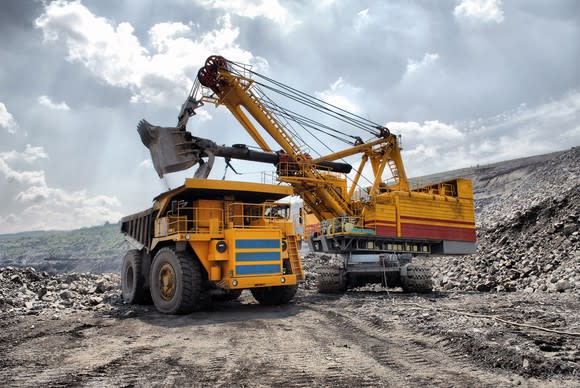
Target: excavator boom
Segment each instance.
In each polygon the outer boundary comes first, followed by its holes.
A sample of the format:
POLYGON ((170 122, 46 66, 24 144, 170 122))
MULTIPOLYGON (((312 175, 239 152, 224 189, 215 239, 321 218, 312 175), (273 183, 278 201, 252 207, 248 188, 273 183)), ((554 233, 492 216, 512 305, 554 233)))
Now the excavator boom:
MULTIPOLYGON (((138 132, 144 145, 149 149, 154 167, 160 178, 165 174, 185 170, 197 164, 207 165, 203 158, 223 157, 227 160, 232 159, 252 161, 272 164, 276 166, 285 159, 285 155, 282 151, 276 152, 266 152, 253 150, 243 144, 237 144, 231 147, 220 145, 209 139, 194 136, 183 127, 161 127, 150 124, 146 120, 142 120, 137 127, 138 132)), ((352 169, 351 164, 328 161, 321 161, 315 164, 317 168, 338 173, 348 174, 352 169)), ((180 122, 185 117, 180 114, 180 122)), ((201 171, 209 173, 206 169, 202 168, 201 171)))

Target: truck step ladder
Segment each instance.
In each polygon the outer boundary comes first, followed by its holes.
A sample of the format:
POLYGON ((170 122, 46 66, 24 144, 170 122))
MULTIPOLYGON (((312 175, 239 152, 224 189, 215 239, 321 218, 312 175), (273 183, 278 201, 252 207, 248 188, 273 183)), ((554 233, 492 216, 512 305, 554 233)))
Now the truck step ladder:
POLYGON ((300 280, 304 280, 304 274, 303 270, 302 265, 298 251, 298 245, 296 239, 296 235, 288 235, 287 238, 288 247, 288 251, 292 272, 292 273, 296 275, 296 279, 300 281, 300 280))

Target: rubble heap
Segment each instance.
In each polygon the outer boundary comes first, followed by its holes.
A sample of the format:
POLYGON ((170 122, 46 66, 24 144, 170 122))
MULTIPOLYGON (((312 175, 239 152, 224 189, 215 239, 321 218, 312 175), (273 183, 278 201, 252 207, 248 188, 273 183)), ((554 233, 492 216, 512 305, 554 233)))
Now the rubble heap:
POLYGON ((580 147, 574 147, 567 151, 504 162, 488 166, 475 168, 465 176, 473 181, 475 197, 475 206, 477 226, 487 229, 515 218, 524 213, 530 208, 544 204, 547 198, 559 198, 576 188, 580 181, 580 147))
MULTIPOLYGON (((444 290, 513 291, 538 292, 580 292, 580 148, 574 148, 550 160, 527 167, 528 172, 533 168, 533 173, 527 173, 525 179, 520 179, 508 189, 496 189, 496 196, 476 197, 476 217, 478 221, 478 252, 469 256, 433 258, 434 286, 444 290)), ((483 177, 475 177, 474 187, 481 185, 483 177)))
POLYGON ((108 310, 112 308, 112 304, 120 302, 119 279, 118 275, 111 274, 97 275, 85 273, 51 274, 34 270, 33 268, 21 268, 5 267, 0 269, 0 314, 41 314, 52 314, 54 318, 58 318, 60 313, 69 310, 108 310))

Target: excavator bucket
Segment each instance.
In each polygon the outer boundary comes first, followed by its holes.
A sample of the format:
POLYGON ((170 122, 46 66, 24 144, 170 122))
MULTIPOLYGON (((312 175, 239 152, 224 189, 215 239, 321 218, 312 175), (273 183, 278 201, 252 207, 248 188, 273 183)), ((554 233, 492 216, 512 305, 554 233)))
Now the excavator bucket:
POLYGON ((141 120, 136 128, 144 145, 149 149, 154 167, 160 178, 165 174, 184 170, 190 168, 200 161, 200 155, 188 146, 191 142, 191 135, 187 130, 174 127, 164 127, 154 126, 145 120, 141 120))

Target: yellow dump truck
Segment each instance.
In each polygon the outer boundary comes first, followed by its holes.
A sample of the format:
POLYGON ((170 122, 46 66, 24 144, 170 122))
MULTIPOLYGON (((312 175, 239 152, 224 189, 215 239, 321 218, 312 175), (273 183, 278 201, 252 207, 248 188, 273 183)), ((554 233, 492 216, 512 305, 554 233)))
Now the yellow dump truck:
POLYGON ((187 313, 203 308, 214 299, 236 299, 244 289, 248 289, 260 304, 275 305, 287 303, 295 295, 298 283, 304 276, 297 245, 297 238, 290 217, 290 205, 278 201, 292 194, 292 188, 276 185, 203 179, 186 179, 184 185, 156 197, 153 207, 145 211, 123 218, 121 229, 127 239, 134 247, 124 257, 121 276, 122 296, 127 303, 144 303, 152 299, 155 306, 160 312, 172 314, 187 313))

